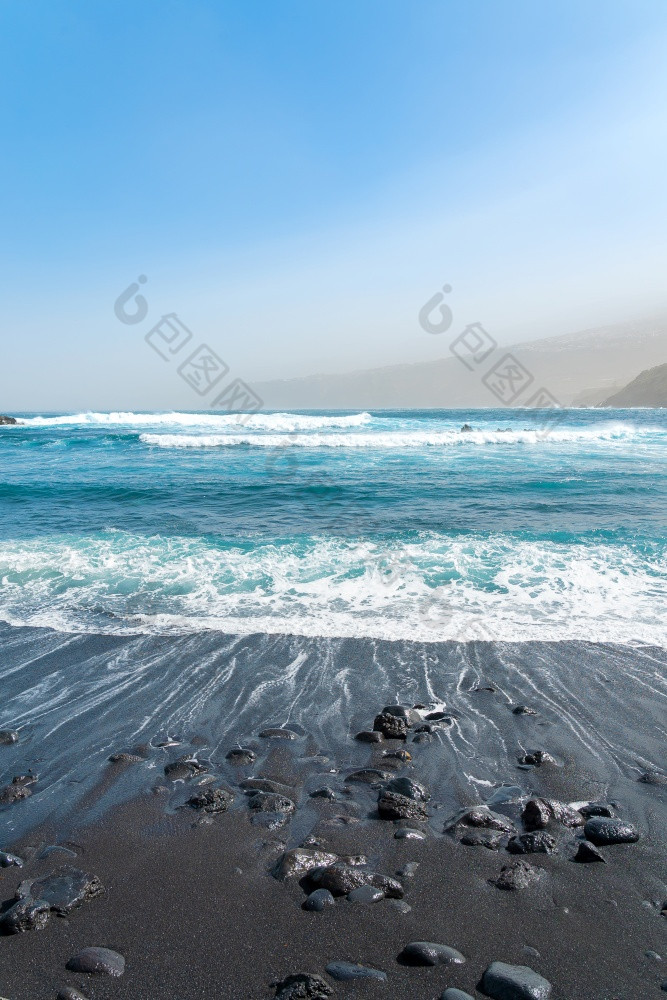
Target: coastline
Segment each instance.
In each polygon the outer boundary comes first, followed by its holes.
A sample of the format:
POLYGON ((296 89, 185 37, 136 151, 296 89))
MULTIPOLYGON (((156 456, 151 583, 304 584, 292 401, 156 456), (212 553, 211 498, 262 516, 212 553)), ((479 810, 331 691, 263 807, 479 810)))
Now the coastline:
POLYGON ((526 964, 553 983, 554 997, 638 1000, 661 986, 660 963, 645 952, 661 953, 662 907, 667 896, 660 866, 665 847, 666 787, 637 780, 645 772, 661 768, 667 650, 574 643, 384 643, 368 640, 317 640, 283 636, 79 637, 3 626, 3 684, 9 695, 0 724, 18 729, 19 743, 0 748, 3 785, 31 767, 39 776, 30 797, 2 808, 3 848, 25 856, 26 866, 1 870, 2 901, 7 908, 17 884, 69 863, 99 877, 106 892, 40 931, 0 937, 2 993, 12 1000, 46 1000, 67 982, 93 998, 173 996, 183 1000, 219 993, 231 998, 271 997, 270 983, 296 971, 322 974, 338 996, 434 997, 451 985, 480 996, 474 989, 489 961, 526 964), (571 862, 582 830, 550 825, 559 853, 524 856, 544 876, 520 892, 503 892, 488 881, 516 858, 505 849, 465 846, 443 827, 459 810, 485 801, 500 786, 517 786, 513 801, 493 807, 521 829, 520 811, 529 796, 569 803, 604 801, 639 830, 639 842, 605 847, 607 865, 571 862), (297 879, 277 880, 270 873, 280 854, 314 836, 335 854, 365 854, 374 870, 401 880, 410 912, 402 913, 391 899, 355 905, 342 898, 322 914, 301 909, 306 896, 297 879), (430 791, 423 840, 394 838, 399 823, 377 817, 378 787, 344 780, 364 766, 412 778, 430 791), (372 726, 375 714, 397 700, 441 711, 448 721, 432 722, 432 732, 376 744, 358 742, 353 735, 372 726), (296 806, 294 814, 273 830, 259 822, 240 783, 252 775, 285 784, 296 806), (127 960, 121 979, 67 973, 64 965, 78 946, 115 947, 127 960), (468 960, 462 966, 427 969, 404 966, 396 958, 408 941, 432 940, 459 949, 468 960), (387 983, 335 983, 323 970, 336 960, 358 962, 386 971, 387 983), (235 797, 226 812, 212 815, 184 804, 209 787, 227 788, 235 797), (205 769, 171 781, 164 770, 185 754, 196 756, 205 769), (539 747, 553 756, 554 764, 526 768, 518 758, 539 747), (233 765, 225 755, 239 743, 257 755, 250 766, 233 765), (294 740, 260 738, 267 725, 292 728, 294 740), (135 750, 135 761, 109 763, 111 753, 135 750), (413 757, 408 763, 383 756, 404 747, 413 757), (408 860, 420 864, 411 877, 396 876, 408 860), (332 789, 335 799, 310 795, 324 785, 332 789), (45 844, 67 847, 41 859, 45 844), (178 738, 178 745, 159 747, 166 737, 178 738), (514 714, 523 703, 537 714, 514 714))

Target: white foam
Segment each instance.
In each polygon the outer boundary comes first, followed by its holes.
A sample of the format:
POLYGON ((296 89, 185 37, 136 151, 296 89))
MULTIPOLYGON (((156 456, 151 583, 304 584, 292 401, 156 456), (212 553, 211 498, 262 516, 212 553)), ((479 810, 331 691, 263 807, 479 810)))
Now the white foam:
POLYGON ((67 415, 20 418, 20 426, 39 427, 75 427, 100 426, 136 428, 161 426, 226 430, 237 428, 283 432, 291 432, 299 430, 310 430, 359 427, 369 424, 374 420, 370 413, 364 412, 346 415, 324 416, 313 416, 302 414, 283 413, 231 414, 171 412, 159 413, 120 412, 89 412, 67 415))
POLYGON ((546 424, 544 428, 513 430, 483 430, 464 432, 458 430, 406 430, 346 433, 236 434, 169 434, 141 433, 140 438, 142 443, 155 447, 177 449, 205 449, 246 446, 268 448, 290 447, 311 448, 390 449, 464 447, 487 445, 509 446, 514 445, 623 443, 653 432, 625 424, 609 423, 589 428, 551 429, 546 424))
POLYGON ((508 641, 582 639, 591 641, 665 643, 664 608, 667 604, 667 562, 664 551, 648 556, 627 546, 588 545, 518 540, 508 535, 450 537, 427 532, 408 542, 319 538, 256 542, 224 548, 198 538, 147 538, 117 531, 96 538, 7 541, 0 542, 0 579, 3 585, 0 618, 13 624, 48 625, 69 631, 187 632, 209 628, 243 634, 258 632, 399 639, 508 641))

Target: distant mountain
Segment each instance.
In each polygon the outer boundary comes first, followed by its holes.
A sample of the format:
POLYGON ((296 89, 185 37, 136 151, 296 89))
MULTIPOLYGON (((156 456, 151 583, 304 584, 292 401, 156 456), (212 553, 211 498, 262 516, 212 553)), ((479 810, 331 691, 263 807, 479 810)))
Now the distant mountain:
POLYGON ((622 389, 605 400, 601 405, 613 407, 667 407, 667 363, 643 371, 634 379, 622 389))
MULTIPOLYGON (((398 365, 342 374, 320 375, 255 383, 254 387, 269 409, 323 408, 344 409, 491 407, 500 404, 482 377, 509 351, 525 368, 533 379, 515 405, 523 405, 538 389, 545 388, 563 405, 596 405, 649 366, 660 364, 667 355, 667 317, 647 321, 596 328, 507 347, 497 347, 482 364, 469 370, 460 359, 451 354, 432 362, 398 365)), ((443 335, 443 350, 447 350, 457 332, 443 335)))

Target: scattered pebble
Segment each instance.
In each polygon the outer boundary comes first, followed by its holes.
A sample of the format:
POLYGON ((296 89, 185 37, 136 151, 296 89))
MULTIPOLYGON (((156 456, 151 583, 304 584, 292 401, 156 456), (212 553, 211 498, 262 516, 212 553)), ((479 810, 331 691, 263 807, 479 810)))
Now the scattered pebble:
POLYGON ((393 778, 386 786, 386 791, 394 793, 411 799, 420 802, 426 802, 431 798, 430 793, 425 786, 406 776, 393 778))
POLYGON ((338 981, 373 980, 386 981, 388 975, 383 971, 357 964, 341 961, 337 961, 327 964, 326 971, 333 979, 338 981))
POLYGON ((410 827, 399 827, 394 834, 395 839, 426 840, 426 834, 421 830, 410 827))
POLYGON ((197 793, 189 798, 186 804, 192 808, 203 811, 208 814, 213 814, 225 812, 234 799, 233 793, 223 788, 208 788, 197 793))
POLYGON ((350 773, 345 779, 345 783, 356 783, 371 784, 379 782, 388 781, 392 776, 389 772, 373 768, 364 768, 350 773))
POLYGON ((378 799, 378 812, 381 818, 388 820, 409 819, 426 820, 428 816, 425 806, 420 802, 406 796, 383 789, 378 799))
POLYGON ((639 834, 633 825, 617 818, 610 818, 599 816, 595 816, 588 819, 584 827, 584 833, 587 839, 597 846, 625 843, 633 843, 639 840, 639 834))
POLYGON ((286 851, 282 856, 275 867, 273 873, 276 878, 283 879, 295 876, 299 879, 312 870, 333 864, 340 859, 333 853, 315 849, 301 847, 286 851))
POLYGON ((346 898, 350 903, 361 904, 373 904, 381 901, 386 897, 383 891, 371 885, 363 885, 354 889, 348 893, 346 898))
POLYGON ((440 1000, 473 1000, 473 998, 467 993, 456 988, 449 987, 441 995, 440 1000))
POLYGON ((45 900, 35 899, 31 896, 22 897, 0 916, 0 928, 6 934, 12 935, 26 932, 43 930, 49 921, 51 908, 50 904, 45 900))
POLYGON ((519 854, 542 853, 550 855, 557 852, 556 842, 554 837, 542 830, 526 833, 512 837, 507 844, 507 849, 510 853, 519 854))
POLYGON ((66 968, 71 971, 91 974, 106 975, 114 977, 121 977, 125 970, 125 960, 123 956, 112 950, 101 947, 88 947, 76 953, 68 962, 66 968))
POLYGON ((0 805, 9 805, 30 797, 32 793, 30 789, 23 785, 13 783, 0 789, 0 805))
POLYGON ((326 907, 334 905, 335 901, 333 895, 326 889, 318 889, 309 894, 303 905, 305 910, 316 912, 322 912, 326 907))
POLYGON ((445 965, 457 965, 464 964, 466 960, 464 956, 454 948, 441 944, 430 942, 418 941, 409 943, 399 955, 399 959, 403 964, 428 966, 445 965))
POLYGON ((226 758, 229 762, 235 766, 246 766, 256 762, 256 755, 252 749, 239 747, 228 751, 226 758))
POLYGON ((491 884, 502 890, 515 891, 524 889, 538 881, 543 872, 530 866, 526 861, 518 860, 503 867, 499 875, 495 878, 490 880, 491 884))
POLYGON ((537 716, 537 711, 530 706, 522 705, 518 705, 512 709, 513 715, 532 716, 537 716))
POLYGON ((356 734, 355 739, 361 742, 376 743, 382 742, 384 738, 383 734, 378 731, 362 731, 356 734))
POLYGON ((88 1000, 81 992, 74 988, 69 986, 67 986, 60 989, 57 995, 57 1000, 88 1000))
POLYGON ((555 764, 556 762, 554 758, 544 750, 535 750, 518 758, 520 764, 532 767, 539 767, 545 764, 555 764))
POLYGON ((0 730, 0 745, 10 745, 15 743, 19 741, 19 736, 18 732, 10 730, 0 730))
POLYGON ((43 876, 35 880, 22 882, 17 889, 17 898, 30 898, 45 901, 54 912, 65 916, 76 908, 100 895, 104 890, 98 877, 89 875, 83 871, 66 865, 59 868, 49 875, 43 876))
POLYGON ((409 727, 408 721, 405 717, 392 714, 390 712, 384 711, 375 717, 373 725, 373 729, 379 732, 387 739, 395 739, 406 740, 409 727))
POLYGON ((310 793, 310 798, 324 798, 331 801, 336 800, 336 791, 329 786, 323 786, 310 793))
POLYGON ((0 851, 0 867, 23 867, 24 863, 23 859, 11 853, 0 851))
POLYGON ((493 1000, 547 1000, 551 996, 552 986, 548 981, 528 967, 511 965, 501 962, 493 962, 488 966, 482 978, 482 991, 493 1000))
POLYGON ((312 974, 300 973, 288 976, 280 982, 276 983, 276 1000, 323 1000, 333 995, 333 988, 319 976, 312 974))
POLYGON ((271 739, 296 740, 298 738, 298 734, 289 729, 280 727, 281 728, 269 728, 262 730, 259 734, 260 738, 271 739))
POLYGON ((601 862, 606 863, 606 859, 595 845, 588 841, 584 841, 579 844, 577 852, 573 859, 575 862, 582 863, 601 862))

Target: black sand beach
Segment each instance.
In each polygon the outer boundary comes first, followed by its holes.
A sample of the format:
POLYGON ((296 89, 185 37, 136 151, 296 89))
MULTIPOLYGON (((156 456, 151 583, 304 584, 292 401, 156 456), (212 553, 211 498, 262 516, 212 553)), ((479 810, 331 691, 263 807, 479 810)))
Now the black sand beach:
POLYGON ((2 806, 2 850, 17 854, 25 865, 0 869, 3 911, 11 910, 17 887, 68 866, 98 877, 104 889, 63 917, 52 911, 43 929, 0 936, 0 994, 10 1000, 47 1000, 68 984, 91 998, 269 998, 290 973, 322 976, 333 995, 435 1000, 449 986, 480 997, 483 972, 492 961, 528 966, 551 983, 553 999, 630 1000, 660 995, 665 970, 665 829, 667 786, 664 782, 665 651, 589 644, 387 643, 260 636, 133 637, 63 636, 46 630, 2 628, 2 728, 17 731, 19 741, 0 747, 1 785, 35 772, 30 796, 2 806), (299 846, 341 856, 365 856, 367 863, 343 869, 384 888, 376 903, 353 902, 340 895, 320 913, 302 907, 319 876, 276 878, 283 853, 299 846), (638 841, 599 846, 605 862, 574 863, 583 836, 587 802, 636 828, 638 841), (121 978, 70 972, 65 965, 81 947, 110 947, 127 960, 121 978), (431 941, 461 951, 466 963, 421 967, 398 960, 406 944, 431 941), (386 972, 386 980, 337 981, 324 970, 332 962, 358 963, 386 972), (556 853, 513 854, 507 844, 535 827, 535 809, 547 812, 537 840, 556 853), (526 886, 512 890, 497 886, 501 868, 518 864, 526 886), (357 732, 371 729, 376 726, 407 737, 370 743, 354 739, 357 732), (256 757, 244 766, 226 756, 240 744, 256 757), (370 783, 347 778, 366 767, 385 772, 370 783), (288 728, 295 739, 258 735, 268 727, 288 728), (278 782, 280 786, 239 787, 251 777, 278 782), (420 829, 423 840, 399 835, 407 828, 420 829), (220 787, 226 794, 186 804, 220 787), (119 751, 136 759, 108 762, 119 751), (391 819, 391 810, 407 810, 407 818, 391 819), (535 763, 536 749, 554 758, 535 763), (497 840, 493 848, 464 841, 497 840), (487 810, 468 811, 492 799, 487 810))

